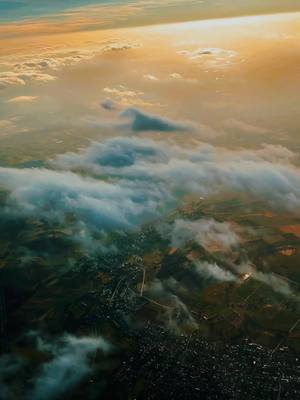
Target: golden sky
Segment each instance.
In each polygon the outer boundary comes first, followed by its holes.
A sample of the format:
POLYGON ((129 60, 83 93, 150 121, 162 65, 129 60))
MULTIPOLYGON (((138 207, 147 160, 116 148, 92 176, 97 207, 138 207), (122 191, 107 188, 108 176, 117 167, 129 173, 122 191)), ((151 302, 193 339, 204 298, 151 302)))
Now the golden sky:
POLYGON ((241 1, 231 0, 122 0, 73 0, 63 3, 57 0, 41 2, 36 0, 22 1, 9 0, 10 2, 0 0, 0 33, 2 38, 19 36, 69 32, 90 30, 111 29, 133 26, 138 26, 205 19, 221 18, 248 15, 268 14, 295 11, 300 11, 300 6, 298 0, 245 0, 241 1))
MULTIPOLYGON (((45 35, 2 39, 0 66, 0 124, 1 156, 13 163, 36 158, 43 158, 87 144, 90 139, 101 136, 118 134, 119 115, 125 110, 132 107, 173 120, 178 120, 196 128, 184 140, 195 139, 227 146, 257 146, 264 142, 278 143, 295 147, 299 146, 299 120, 296 116, 299 102, 300 28, 300 13, 268 15, 219 19, 138 27, 45 35), (109 107, 101 106, 105 101, 109 107)), ((181 140, 180 135, 175 135, 175 140, 181 140)))

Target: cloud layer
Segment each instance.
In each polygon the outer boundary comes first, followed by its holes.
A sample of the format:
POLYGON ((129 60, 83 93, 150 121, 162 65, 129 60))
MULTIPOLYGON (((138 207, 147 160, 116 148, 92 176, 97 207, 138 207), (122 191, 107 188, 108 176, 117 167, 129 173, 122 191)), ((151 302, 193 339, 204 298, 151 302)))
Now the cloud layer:
POLYGON ((139 155, 139 146, 145 143, 141 138, 128 138, 125 142, 120 141, 116 149, 118 155, 122 160, 123 148, 126 155, 130 150, 132 162, 121 165, 109 165, 108 159, 116 155, 111 153, 109 141, 104 145, 95 144, 88 150, 78 154, 67 154, 59 159, 59 163, 63 164, 65 168, 73 168, 76 164, 82 168, 85 163, 87 169, 93 168, 100 173, 121 177, 128 180, 153 182, 162 182, 172 194, 178 190, 188 193, 197 193, 205 196, 217 193, 230 192, 245 193, 266 202, 273 207, 288 210, 295 213, 299 213, 300 203, 300 170, 294 166, 293 161, 297 155, 289 150, 281 146, 265 145, 261 149, 250 151, 243 150, 231 151, 201 144, 193 148, 180 148, 175 145, 171 146, 165 142, 147 141, 147 154, 139 155), (103 165, 103 160, 106 156, 106 165, 103 165))
POLYGON ((39 47, 33 52, 28 52, 28 54, 16 55, 11 55, 3 57, 0 63, 0 91, 14 86, 23 86, 32 81, 43 83, 48 83, 56 80, 58 72, 64 68, 72 66, 82 62, 86 62, 91 60, 95 57, 113 51, 118 51, 127 50, 139 47, 138 43, 129 41, 125 39, 113 39, 94 44, 87 43, 81 46, 70 44, 68 48, 55 49, 39 47))
POLYGON ((163 195, 164 189, 150 183, 140 186, 133 181, 108 182, 85 177, 66 171, 56 171, 44 169, 21 169, 0 168, 0 186, 10 192, 9 202, 4 212, 21 217, 38 218, 64 224, 68 218, 70 227, 72 226, 70 219, 75 219, 74 232, 80 241, 85 242, 91 234, 105 234, 113 230, 133 230, 147 220, 157 216, 157 208, 163 195))
MULTIPOLYGON (((182 196, 193 193, 203 196, 207 196, 218 193, 238 193, 246 194, 262 201, 275 209, 286 210, 296 214, 300 214, 300 172, 292 163, 295 154, 280 146, 267 146, 255 151, 230 151, 201 144, 197 147, 189 148, 180 148, 167 142, 162 142, 136 137, 120 137, 101 142, 96 142, 82 152, 65 154, 52 161, 50 169, 22 169, 0 168, 0 186, 9 193, 6 212, 14 215, 36 217, 62 223, 71 216, 76 221, 75 226, 80 237, 86 237, 97 233, 106 234, 113 230, 130 230, 138 228, 146 221, 158 217, 161 209, 167 210, 180 204, 182 196)), ((238 237, 228 224, 206 220, 190 223, 179 220, 173 230, 173 244, 179 244, 192 237, 199 238, 203 246, 212 246, 215 239, 226 250, 238 243, 238 237)))

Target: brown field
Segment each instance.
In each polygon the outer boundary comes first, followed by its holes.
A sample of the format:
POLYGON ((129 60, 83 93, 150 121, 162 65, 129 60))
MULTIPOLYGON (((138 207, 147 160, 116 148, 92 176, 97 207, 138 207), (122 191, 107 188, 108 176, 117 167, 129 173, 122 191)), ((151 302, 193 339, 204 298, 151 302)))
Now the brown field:
POLYGON ((281 231, 285 233, 292 233, 298 237, 299 239, 300 237, 300 224, 295 224, 297 225, 288 225, 281 227, 281 231))

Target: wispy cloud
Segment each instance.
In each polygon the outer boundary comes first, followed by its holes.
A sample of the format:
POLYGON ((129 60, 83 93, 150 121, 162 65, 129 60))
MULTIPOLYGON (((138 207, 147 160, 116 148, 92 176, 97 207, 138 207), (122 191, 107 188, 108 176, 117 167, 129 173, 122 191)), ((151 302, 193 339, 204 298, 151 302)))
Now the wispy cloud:
POLYGON ((10 354, 0 357, 0 398, 4 400, 15 400, 21 397, 36 400, 52 400, 60 398, 64 395, 71 396, 76 387, 87 377, 93 373, 93 365, 91 361, 91 357, 107 355, 112 349, 111 345, 102 337, 89 337, 85 336, 79 337, 66 334, 56 338, 44 339, 44 337, 37 332, 31 332, 26 336, 35 342, 35 351, 48 355, 36 370, 31 370, 32 376, 30 384, 28 386, 28 370, 32 367, 26 358, 19 358, 12 354, 10 354))
POLYGON ((38 96, 19 96, 12 98, 7 101, 9 103, 28 103, 33 102, 38 99, 38 96))
POLYGON ((220 267, 215 263, 213 264, 207 262, 203 262, 195 261, 194 266, 196 273, 200 275, 200 277, 204 279, 205 280, 214 280, 224 282, 228 282, 237 280, 236 276, 231 273, 231 272, 220 267))
POLYGON ((217 48, 198 48, 194 50, 184 50, 178 51, 178 54, 187 57, 191 62, 198 63, 205 67, 209 69, 223 69, 239 61, 236 52, 232 50, 217 48))
MULTIPOLYGON (((3 57, 0 63, 1 72, 0 73, 0 91, 13 86, 23 86, 32 81, 43 83, 51 82, 57 80, 57 72, 67 67, 73 66, 79 63, 89 61, 98 55, 107 53, 111 51, 123 51, 139 47, 138 43, 129 41, 125 39, 112 39, 96 44, 87 43, 82 45, 70 45, 67 47, 62 47, 56 50, 44 48, 28 51, 28 53, 17 55, 13 54, 3 57)), ((114 88, 106 88, 114 92, 114 88)), ((121 91, 121 88, 115 90, 121 91)), ((125 88, 123 91, 126 92, 125 88)))
POLYGON ((51 360, 43 365, 40 375, 36 379, 31 399, 36 400, 49 400, 56 399, 64 394, 70 393, 82 380, 92 372, 92 368, 90 362, 90 357, 96 354, 99 350, 106 353, 110 350, 110 346, 103 338, 81 337, 75 337, 67 334, 59 343, 50 344, 46 343, 47 350, 50 350, 53 356, 51 360))
POLYGON ((14 71, 0 72, 0 89, 4 89, 11 86, 24 86, 28 80, 34 80, 38 82, 45 83, 53 81, 57 78, 56 77, 47 73, 38 72, 34 70, 30 69, 25 69, 27 70, 19 71, 20 72, 14 71))
POLYGON ((234 229, 230 223, 226 222, 219 222, 213 219, 204 218, 196 221, 191 221, 180 219, 176 219, 170 231, 171 242, 173 247, 182 247, 186 245, 191 241, 196 242, 208 250, 220 250, 229 251, 235 248, 239 247, 240 241, 239 234, 234 229))

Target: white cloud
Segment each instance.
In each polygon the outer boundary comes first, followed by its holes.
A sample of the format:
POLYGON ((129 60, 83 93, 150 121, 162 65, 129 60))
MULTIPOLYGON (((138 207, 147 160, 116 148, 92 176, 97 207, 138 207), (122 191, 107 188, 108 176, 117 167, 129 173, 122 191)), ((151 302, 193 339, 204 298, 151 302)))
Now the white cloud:
POLYGON ((144 78, 151 81, 158 81, 159 79, 154 75, 149 74, 145 74, 144 76, 143 74, 143 78, 144 78))
POLYGON ((271 272, 269 273, 257 270, 253 264, 250 263, 246 264, 235 266, 237 273, 241 275, 242 274, 245 276, 250 277, 270 287, 273 291, 278 293, 286 297, 294 297, 295 300, 300 301, 299 296, 295 294, 295 293, 292 289, 287 281, 283 278, 271 272))
POLYGON ((221 250, 228 251, 239 246, 240 240, 239 236, 233 229, 230 223, 226 222, 219 222, 212 219, 203 218, 202 220, 192 221, 179 219, 175 220, 170 232, 172 247, 181 247, 186 245, 190 241, 196 242, 208 250, 221 250))
POLYGON ((194 78, 190 78, 183 75, 177 72, 173 72, 163 77, 159 78, 158 77, 154 75, 148 74, 143 75, 143 78, 148 80, 150 81, 164 83, 168 83, 176 81, 186 83, 196 83, 199 81, 198 80, 194 78))
POLYGON ((143 98, 145 94, 142 91, 132 90, 122 85, 118 85, 117 87, 105 87, 103 90, 105 93, 113 98, 113 100, 109 99, 112 101, 118 106, 118 108, 135 106, 144 107, 150 107, 154 105, 150 102, 146 101, 143 98))
POLYGON ((139 91, 130 90, 124 86, 120 85, 119 86, 114 88, 106 87, 103 90, 105 93, 115 95, 118 97, 122 98, 125 97, 135 97, 140 96, 144 94, 143 92, 139 91))
POLYGON ((247 122, 238 120, 234 118, 230 118, 226 120, 225 120, 223 124, 225 128, 233 129, 236 130, 252 134, 261 135, 268 133, 272 133, 271 132, 268 128, 266 128, 248 123, 247 122))
POLYGON ((197 79, 193 78, 186 77, 179 73, 174 72, 176 73, 170 73, 169 78, 172 80, 179 81, 179 82, 181 81, 185 83, 197 83, 198 81, 197 79))
MULTIPOLYGON (((230 151, 206 145, 190 148, 179 147, 166 141, 162 142, 136 137, 110 139, 101 143, 94 143, 87 149, 78 153, 68 153, 59 157, 50 164, 53 169, 24 169, 0 168, 0 186, 8 191, 9 195, 6 212, 21 216, 33 216, 37 218, 48 219, 64 223, 68 215, 72 215, 76 222, 73 234, 82 241, 100 231, 106 235, 113 230, 129 230, 136 229, 147 220, 155 218, 160 215, 160 208, 167 210, 178 205, 185 194, 196 194, 203 196, 219 193, 242 193, 263 201, 275 209, 287 210, 300 215, 300 170, 291 163, 294 153, 280 146, 265 146, 255 151, 230 151)), ((193 236, 205 247, 217 245, 226 250, 239 244, 238 233, 227 224, 209 220, 202 220, 191 223, 177 221, 173 232, 173 244, 183 242, 193 236)), ((135 127, 135 131, 159 128, 154 124, 165 127, 165 121, 148 120, 146 115, 146 122, 135 127)))
POLYGON ((226 49, 216 48, 198 48, 194 50, 182 50, 178 51, 178 54, 187 57, 190 61, 201 64, 210 69, 222 69, 228 67, 233 64, 237 62, 237 54, 235 51, 226 49))
POLYGON ((94 45, 86 44, 86 46, 74 46, 67 49, 63 47, 56 50, 43 49, 39 49, 39 51, 22 54, 21 56, 13 56, 3 57, 0 64, 2 71, 0 74, 0 89, 4 89, 11 86, 25 85, 29 80, 37 81, 45 83, 53 81, 57 78, 56 72, 66 67, 74 65, 79 63, 88 61, 101 54, 104 54, 110 51, 118 51, 131 49, 139 47, 138 43, 128 41, 121 39, 107 41, 94 45))
POLYGON ((6 88, 10 86, 21 86, 25 85, 28 80, 34 80, 45 83, 48 82, 52 81, 56 79, 56 77, 47 73, 38 72, 30 70, 25 70, 18 72, 14 71, 4 72, 0 72, 0 90, 2 87, 2 89, 6 88))
POLYGON ((185 329, 191 330, 196 330, 198 326, 188 308, 176 293, 177 291, 185 290, 172 276, 171 278, 164 280, 155 279, 145 285, 145 289, 146 297, 150 302, 154 302, 158 308, 162 312, 159 318, 163 324, 172 332, 179 334, 185 329))
POLYGON ((114 51, 120 51, 134 49, 141 47, 141 46, 139 43, 133 42, 119 41, 121 42, 116 41, 108 44, 104 46, 103 51, 103 52, 114 51))
MULTIPOLYGON (((289 163, 283 162, 273 162, 265 156, 269 154, 269 148, 265 147, 264 151, 228 151, 211 147, 202 146, 181 154, 177 150, 166 162, 154 163, 146 163, 138 162, 119 171, 125 177, 135 179, 148 179, 164 181, 173 189, 203 195, 226 192, 246 193, 254 197, 267 202, 270 206, 300 213, 300 176, 299 169, 289 163)), ((283 149, 277 149, 276 159, 282 151, 287 152, 283 149)))
POLYGON ((58 166, 63 169, 82 168, 91 172, 100 173, 102 168, 120 168, 133 165, 139 161, 143 162, 150 161, 155 162, 167 160, 169 156, 167 150, 158 143, 157 144, 152 140, 140 138, 139 139, 127 137, 116 137, 104 142, 95 142, 88 148, 78 153, 68 153, 58 156, 54 161, 54 166, 58 166))
POLYGON ((19 96, 12 98, 7 101, 9 103, 15 103, 32 102, 38 99, 38 96, 19 96))
POLYGON ((2 89, 6 88, 10 86, 14 86, 25 85, 25 83, 24 79, 21 79, 18 75, 11 73, 0 73, 0 89, 2 89))
POLYGON ((181 74, 177 73, 172 73, 171 75, 170 73, 170 78, 177 80, 179 80, 183 79, 183 76, 181 74))
POLYGON ((12 354, 8 354, 0 357, 0 400, 15 400, 21 398, 36 400, 52 400, 71 395, 81 381, 93 373, 93 365, 90 358, 96 356, 104 356, 112 350, 111 346, 106 340, 101 337, 77 337, 67 334, 55 339, 46 340, 37 332, 33 331, 28 333, 27 337, 33 339, 35 343, 34 347, 38 352, 47 354, 46 361, 42 361, 38 369, 31 370, 32 374, 32 378, 28 386, 28 372, 32 366, 27 361, 12 354))
POLYGON ((131 230, 137 228, 145 221, 158 215, 158 207, 162 199, 168 195, 162 185, 154 185, 150 182, 143 185, 137 185, 134 181, 126 180, 106 182, 81 176, 67 171, 58 172, 46 169, 24 169, 0 168, 0 186, 9 191, 9 203, 5 212, 21 217, 26 216, 54 221, 63 224, 70 215, 75 219, 74 224, 68 223, 73 231, 73 237, 84 245, 89 245, 93 234, 104 235, 113 230, 131 230))
POLYGON ((90 361, 90 357, 95 354, 100 350, 105 353, 110 350, 110 346, 105 340, 100 337, 95 338, 89 337, 82 337, 78 338, 70 335, 66 335, 61 342, 53 345, 47 344, 47 350, 51 349, 53 356, 51 360, 43 365, 40 374, 36 379, 33 391, 31 397, 32 400, 49 400, 56 399, 61 396, 70 392, 87 376, 92 372, 92 367, 90 361))
POLYGON ((179 54, 184 55, 193 60, 194 60, 205 57, 214 57, 231 58, 236 57, 237 53, 235 51, 231 50, 224 49, 218 48, 198 48, 198 49, 190 51, 189 50, 185 50, 179 51, 179 54))
POLYGON ((215 263, 213 264, 206 262, 195 261, 193 265, 196 272, 198 274, 204 279, 211 279, 223 282, 235 281, 237 279, 235 275, 234 275, 229 271, 225 270, 221 268, 215 263))
MULTIPOLYGON (((296 154, 281 146, 266 145, 257 150, 241 150, 231 151, 201 144, 192 148, 179 148, 164 142, 147 141, 148 151, 158 155, 158 146, 161 152, 159 157, 153 158, 136 156, 138 152, 136 144, 142 144, 142 138, 129 138, 126 144, 127 149, 132 146, 132 163, 117 166, 101 165, 102 146, 93 145, 89 152, 93 150, 101 152, 98 161, 88 162, 87 165, 89 169, 93 166, 99 172, 132 180, 137 180, 163 184, 170 193, 178 191, 186 193, 197 193, 203 196, 218 193, 245 193, 268 203, 271 207, 283 209, 296 213, 300 213, 300 171, 292 162, 296 154)), ((82 167, 82 153, 77 157, 73 155, 71 160, 64 162, 70 162, 73 168, 77 162, 82 167)), ((123 143, 119 142, 118 153, 122 154, 123 143)))

